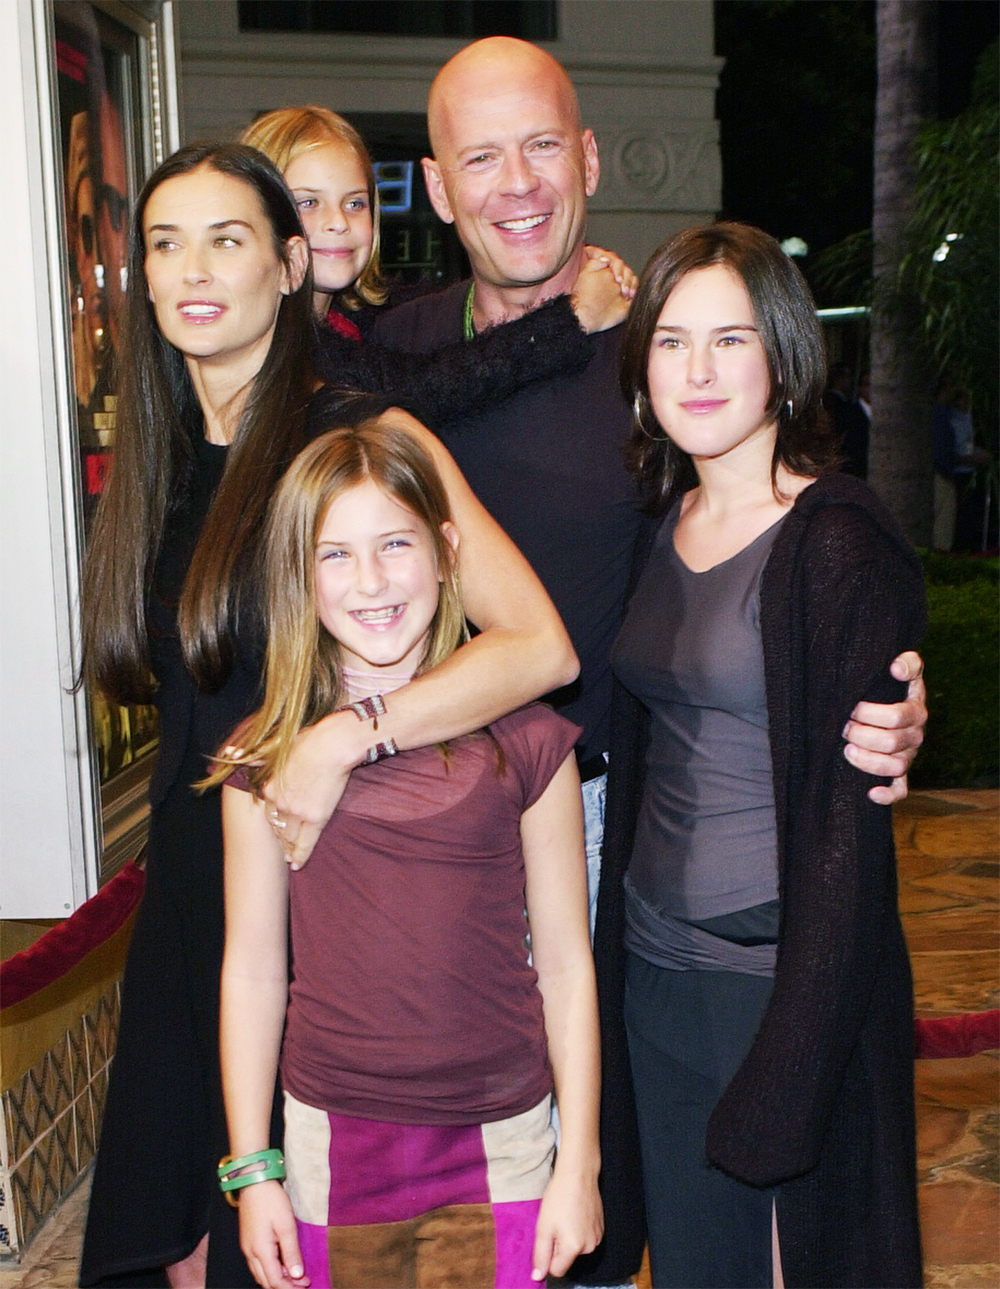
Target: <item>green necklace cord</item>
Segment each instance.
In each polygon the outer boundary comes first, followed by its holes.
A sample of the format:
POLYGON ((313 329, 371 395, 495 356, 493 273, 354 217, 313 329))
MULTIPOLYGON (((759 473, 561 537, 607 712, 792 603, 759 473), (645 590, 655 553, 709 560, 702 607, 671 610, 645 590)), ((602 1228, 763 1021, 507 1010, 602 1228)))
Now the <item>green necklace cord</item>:
POLYGON ((465 300, 463 315, 463 335, 465 341, 470 341, 474 339, 476 335, 473 318, 473 306, 475 285, 474 281, 470 283, 465 300))

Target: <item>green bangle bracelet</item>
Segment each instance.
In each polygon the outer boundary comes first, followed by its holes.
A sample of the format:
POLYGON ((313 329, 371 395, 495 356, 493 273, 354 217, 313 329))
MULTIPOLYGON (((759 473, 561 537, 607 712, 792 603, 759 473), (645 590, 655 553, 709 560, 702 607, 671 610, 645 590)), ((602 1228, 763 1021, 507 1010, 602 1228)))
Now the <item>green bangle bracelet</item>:
POLYGON ((217 1173, 221 1190, 225 1193, 230 1203, 235 1203, 236 1197, 228 1193, 258 1182, 274 1179, 281 1180, 286 1176, 285 1163, 281 1150, 270 1148, 234 1159, 230 1156, 223 1157, 218 1166, 217 1173), (233 1177, 233 1174, 254 1164, 261 1164, 264 1166, 233 1177))

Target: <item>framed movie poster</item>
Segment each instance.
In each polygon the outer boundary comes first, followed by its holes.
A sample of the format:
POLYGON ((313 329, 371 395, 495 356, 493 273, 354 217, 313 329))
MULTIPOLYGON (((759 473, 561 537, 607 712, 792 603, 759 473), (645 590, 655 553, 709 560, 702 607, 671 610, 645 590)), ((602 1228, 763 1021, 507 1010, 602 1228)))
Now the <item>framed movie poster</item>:
MULTIPOLYGON (((51 36, 57 141, 64 233, 64 314, 71 379, 67 382, 73 469, 84 544, 113 457, 117 402, 116 373, 127 272, 128 219, 132 203, 146 176, 176 143, 176 119, 167 106, 176 98, 165 79, 173 74, 170 5, 109 0, 57 0, 51 7, 51 36)), ((102 876, 109 877, 138 845, 145 821, 145 789, 157 736, 154 708, 120 707, 95 694, 90 699, 90 730, 100 788, 103 831, 102 876)))

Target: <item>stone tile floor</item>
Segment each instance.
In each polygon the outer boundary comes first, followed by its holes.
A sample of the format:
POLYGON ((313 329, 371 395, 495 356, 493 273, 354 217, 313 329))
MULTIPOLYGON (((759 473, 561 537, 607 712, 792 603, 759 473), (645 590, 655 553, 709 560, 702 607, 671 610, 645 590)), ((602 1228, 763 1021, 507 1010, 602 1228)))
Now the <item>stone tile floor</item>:
MULTIPOLYGON (((895 813, 900 876, 900 907, 912 957, 918 1015, 929 1017, 998 1007, 1000 994, 1000 959, 998 955, 998 902, 1000 887, 1000 790, 915 792, 895 813)), ((995 1289, 1000 1283, 1000 1177, 998 1173, 998 1107, 1000 1103, 1000 1053, 991 1052, 967 1059, 917 1061, 916 1076, 920 1194, 927 1289, 995 1289)), ((0 1265, 1 1289, 67 1289, 74 1286, 89 1185, 87 1176, 37 1233, 20 1265, 0 1265)), ((637 1283, 648 1287, 648 1272, 637 1283)))
MULTIPOLYGON (((1000 1007, 1000 960, 998 956, 998 896, 1000 892, 1000 791, 951 791, 915 793, 896 810, 895 820, 900 876, 900 907, 913 965, 917 1014, 926 1017, 1000 1007)), ((998 1109, 1000 1105, 1000 1054, 990 1051, 968 1059, 920 1060, 916 1064, 919 1175, 926 1285, 931 1289, 993 1289, 1000 1284, 1000 1177, 998 1173, 998 1109)))
POLYGON ((6 1261, 0 1262, 0 1289, 74 1289, 78 1285, 77 1272, 90 1187, 90 1173, 89 1168, 77 1186, 39 1228, 29 1245, 20 1264, 6 1261))

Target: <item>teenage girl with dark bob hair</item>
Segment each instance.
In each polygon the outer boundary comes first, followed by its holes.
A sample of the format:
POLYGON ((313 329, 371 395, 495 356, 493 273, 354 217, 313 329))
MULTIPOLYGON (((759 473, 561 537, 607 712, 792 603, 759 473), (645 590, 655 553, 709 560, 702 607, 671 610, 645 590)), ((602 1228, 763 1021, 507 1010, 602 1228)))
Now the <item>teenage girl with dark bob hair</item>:
POLYGON ((843 757, 841 732, 860 698, 891 702, 903 687, 888 674, 893 658, 916 644, 924 624, 921 565, 888 512, 863 482, 837 473, 820 421, 825 362, 823 340, 807 285, 772 237, 746 225, 724 223, 677 233, 654 254, 641 279, 626 333, 621 386, 636 412, 631 454, 648 510, 658 522, 612 658, 620 691, 612 742, 607 824, 596 937, 605 1060, 603 1179, 606 1211, 615 1211, 641 1164, 621 1143, 640 1151, 654 1286, 878 1286, 922 1283, 916 1204, 912 984, 897 906, 892 820, 843 757), (632 1073, 638 1134, 623 1083, 632 1073))
MULTIPOLYGON (((118 702, 155 702, 160 716, 160 745, 150 787, 151 812, 145 889, 126 966, 118 1043, 95 1172, 80 1283, 201 1285, 253 1284, 237 1243, 235 1216, 218 1195, 214 1168, 226 1148, 218 1059, 219 976, 223 943, 222 844, 219 790, 198 797, 192 789, 229 733, 258 705, 265 645, 260 586, 261 536, 266 506, 288 465, 345 397, 318 390, 312 364, 312 287, 307 247, 291 196, 272 164, 254 149, 229 143, 187 146, 162 164, 143 187, 132 218, 114 466, 96 517, 83 583, 85 678, 118 702)), ((443 477, 452 513, 462 532, 463 609, 484 630, 439 667, 393 694, 377 730, 351 712, 332 714, 310 730, 322 741, 322 800, 306 831, 271 807, 268 820, 287 845, 318 834, 352 772, 377 742, 403 749, 439 742, 477 729, 576 676, 576 657, 554 608, 526 562, 477 502, 446 451, 412 416, 396 417, 423 446, 443 477)), ((369 346, 356 346, 340 377, 343 385, 384 388, 385 370, 367 368, 369 346)), ((528 378, 523 351, 504 380, 490 367, 491 397, 498 398, 528 378)), ((281 787, 315 796, 292 752, 281 787)), ((530 336, 545 323, 530 317, 510 325, 530 336)), ((551 361, 544 343, 528 344, 542 366, 551 361)), ((397 353, 393 369, 404 386, 410 369, 397 353)), ((620 295, 609 272, 608 297, 620 295)))

